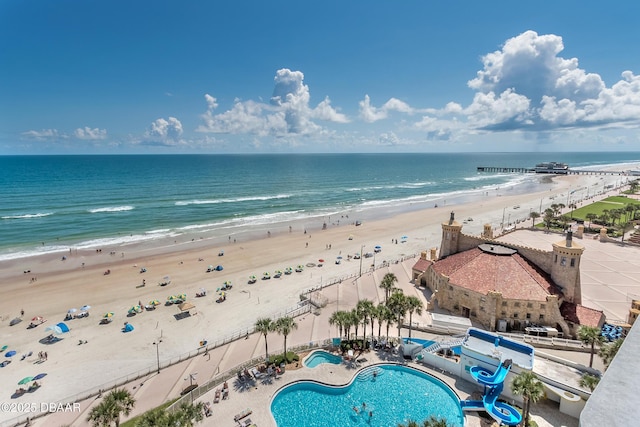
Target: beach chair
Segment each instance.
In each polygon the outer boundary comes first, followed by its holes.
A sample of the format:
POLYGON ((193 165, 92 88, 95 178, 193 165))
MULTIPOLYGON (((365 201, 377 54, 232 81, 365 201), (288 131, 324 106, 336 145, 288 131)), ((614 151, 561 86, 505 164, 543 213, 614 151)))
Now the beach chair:
POLYGON ((221 393, 219 389, 215 391, 214 400, 213 398, 213 403, 215 404, 220 402, 221 393))
POLYGON ((249 427, 253 425, 254 425, 251 419, 250 418, 246 418, 246 419, 239 421, 239 423, 240 427, 249 427))
POLYGON ((239 421, 247 417, 252 414, 252 410, 247 408, 248 409, 246 409, 239 413, 234 416, 234 421, 237 422, 241 422, 239 421))

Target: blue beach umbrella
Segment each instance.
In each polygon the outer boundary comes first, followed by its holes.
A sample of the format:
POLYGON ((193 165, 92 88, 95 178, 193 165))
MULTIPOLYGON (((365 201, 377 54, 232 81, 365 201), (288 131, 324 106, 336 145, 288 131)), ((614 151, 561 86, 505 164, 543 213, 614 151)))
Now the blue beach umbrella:
POLYGON ((16 353, 16 351, 12 350, 11 350, 6 353, 5 352, 5 357, 13 357, 16 353))
POLYGON ((70 331, 69 327, 63 322, 60 322, 55 325, 61 330, 61 333, 66 333, 70 331))
POLYGON ((45 373, 40 373, 33 377, 34 382, 35 380, 39 380, 43 378, 48 374, 45 373))

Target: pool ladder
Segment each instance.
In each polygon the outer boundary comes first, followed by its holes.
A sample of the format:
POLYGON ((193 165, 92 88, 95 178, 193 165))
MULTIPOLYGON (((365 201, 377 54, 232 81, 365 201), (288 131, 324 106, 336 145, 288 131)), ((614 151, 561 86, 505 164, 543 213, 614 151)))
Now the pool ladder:
POLYGON ((380 376, 384 374, 384 370, 376 366, 372 366, 365 368, 358 374, 357 379, 360 381, 366 381, 373 380, 375 377, 380 376))

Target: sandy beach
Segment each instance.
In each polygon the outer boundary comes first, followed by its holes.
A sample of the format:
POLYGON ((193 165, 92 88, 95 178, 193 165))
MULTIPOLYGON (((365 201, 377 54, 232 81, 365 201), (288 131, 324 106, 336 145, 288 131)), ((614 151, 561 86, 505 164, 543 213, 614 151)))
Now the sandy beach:
MULTIPOLYGON (((10 364, 0 370, 0 381, 4 384, 2 400, 9 401, 21 378, 46 372, 45 386, 36 393, 19 397, 19 402, 53 402, 93 389, 121 377, 156 366, 158 357, 163 364, 199 347, 201 339, 211 343, 231 335, 244 334, 259 317, 277 317, 299 304, 301 291, 369 269, 374 259, 349 260, 347 256, 362 252, 372 252, 377 244, 383 248, 375 257, 375 265, 414 255, 440 244, 440 223, 447 221, 452 210, 468 234, 480 234, 484 224, 491 224, 498 234, 503 220, 521 227, 530 227, 529 211, 537 211, 543 202, 547 207, 552 198, 565 205, 571 190, 592 188, 591 197, 603 189, 604 183, 615 183, 617 176, 567 176, 554 178, 545 191, 529 194, 492 194, 474 202, 411 212, 354 226, 351 218, 328 224, 324 230, 321 223, 305 229, 295 224, 251 239, 194 240, 153 248, 105 248, 101 250, 70 251, 64 260, 58 255, 10 260, 0 263, 1 298, 0 303, 0 343, 17 352, 10 364), (39 341, 50 334, 45 328, 63 321, 68 310, 90 304, 90 317, 66 321, 71 330, 55 343, 45 344, 39 341), (169 296, 184 293, 195 307, 190 317, 177 321, 178 307, 163 305, 169 296), (263 273, 301 265, 307 266, 302 272, 261 281, 263 273), (144 305, 155 299, 163 303, 156 309, 128 317, 127 310, 140 302, 144 305), (234 284, 223 303, 216 303, 220 288, 226 280, 234 284), (46 322, 32 329, 26 328, 34 316, 42 316, 46 322), (99 323, 106 312, 114 312, 113 322, 103 325, 99 323), (121 332, 125 321, 136 328, 130 333, 121 332), (208 265, 222 265, 224 270, 207 272, 208 265), (22 315, 23 322, 11 327, 9 321, 22 315), (202 287, 208 291, 207 297, 194 298, 202 287), (38 353, 47 351, 47 360, 39 364, 38 353), (165 276, 170 276, 171 285, 159 286, 165 276), (257 284, 247 284, 250 275, 257 275, 257 284), (152 344, 162 337, 162 345, 158 348, 152 344), (335 262, 338 256, 343 257, 339 265, 335 262), (31 351, 32 356, 20 359, 31 351), (322 258, 323 267, 316 266, 322 258)), ((0 422, 17 414, 1 413, 0 422)))

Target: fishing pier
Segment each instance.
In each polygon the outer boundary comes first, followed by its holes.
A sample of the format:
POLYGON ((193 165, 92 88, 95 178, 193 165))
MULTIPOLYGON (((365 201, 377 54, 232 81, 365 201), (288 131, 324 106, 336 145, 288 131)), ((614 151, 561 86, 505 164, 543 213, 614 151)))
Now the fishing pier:
POLYGON ((630 174, 625 171, 586 170, 572 170, 568 168, 564 169, 543 169, 539 168, 507 167, 483 166, 477 166, 477 172, 504 173, 533 173, 544 174, 567 175, 615 175, 622 176, 630 174))

